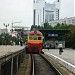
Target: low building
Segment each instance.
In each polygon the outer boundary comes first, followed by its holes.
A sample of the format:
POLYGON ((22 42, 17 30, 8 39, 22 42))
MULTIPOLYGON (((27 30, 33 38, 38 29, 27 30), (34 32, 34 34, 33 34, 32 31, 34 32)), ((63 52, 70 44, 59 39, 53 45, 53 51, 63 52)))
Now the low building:
POLYGON ((20 38, 24 36, 28 36, 27 35, 30 31, 30 27, 20 26, 13 26, 14 30, 12 33, 13 34, 15 34, 11 36, 15 36, 14 35, 16 36, 20 38))
POLYGON ((61 23, 66 24, 70 25, 69 24, 75 25, 75 17, 69 17, 71 18, 66 18, 58 20, 51 21, 47 22, 50 23, 48 24, 54 26, 58 24, 58 23, 63 24, 61 23))
POLYGON ((0 29, 0 35, 3 34, 8 33, 8 29, 6 32, 6 29, 0 29))

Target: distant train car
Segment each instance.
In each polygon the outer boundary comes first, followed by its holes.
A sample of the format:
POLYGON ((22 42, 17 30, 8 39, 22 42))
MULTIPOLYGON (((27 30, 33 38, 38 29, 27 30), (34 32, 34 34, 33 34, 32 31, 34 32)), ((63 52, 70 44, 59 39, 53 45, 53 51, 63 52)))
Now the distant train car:
POLYGON ((27 49, 29 53, 35 52, 33 53, 38 52, 38 53, 42 52, 43 44, 43 35, 40 31, 36 30, 32 30, 28 35, 28 39, 27 43, 28 45, 28 49, 27 49))

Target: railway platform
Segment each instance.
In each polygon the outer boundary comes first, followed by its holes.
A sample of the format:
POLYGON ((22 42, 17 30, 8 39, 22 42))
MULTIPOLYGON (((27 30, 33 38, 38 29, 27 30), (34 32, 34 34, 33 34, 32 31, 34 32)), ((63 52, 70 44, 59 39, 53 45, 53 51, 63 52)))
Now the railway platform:
POLYGON ((59 53, 59 49, 48 49, 50 50, 46 49, 43 49, 43 52, 48 55, 52 57, 64 66, 71 71, 75 73, 75 50, 66 48, 62 50, 64 51, 60 56, 59 53))
POLYGON ((6 45, 1 45, 0 48, 0 75, 14 75, 18 70, 18 69, 23 61, 24 57, 26 53, 25 52, 25 46, 16 46, 18 45, 14 46, 6 45))
POLYGON ((0 59, 2 57, 10 54, 21 50, 25 48, 25 46, 21 46, 15 45, 17 46, 6 45, 8 46, 4 45, 1 45, 0 48, 0 59))

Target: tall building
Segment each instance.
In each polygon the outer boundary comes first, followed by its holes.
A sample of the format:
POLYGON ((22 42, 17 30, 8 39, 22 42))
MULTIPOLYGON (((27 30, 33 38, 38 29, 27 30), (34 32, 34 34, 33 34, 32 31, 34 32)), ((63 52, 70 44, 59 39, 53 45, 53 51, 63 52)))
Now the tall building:
POLYGON ((33 3, 33 24, 35 25, 39 25, 43 23, 44 21, 44 11, 45 1, 43 0, 34 0, 33 3))
POLYGON ((55 4, 45 3, 45 12, 44 10, 45 14, 45 21, 44 22, 52 21, 55 20, 56 16, 55 15, 55 10, 56 12, 55 8, 55 4))
POLYGON ((60 0, 56 0, 53 4, 48 3, 43 0, 34 0, 33 3, 33 25, 42 25, 46 22, 56 20, 60 19, 59 18, 60 8, 59 9, 60 5, 60 0))
POLYGON ((55 8, 55 12, 56 16, 55 14, 55 20, 59 20, 60 14, 60 6, 61 0, 55 0, 54 5, 55 3, 56 8, 55 6, 56 10, 55 8))
POLYGON ((75 15, 75 0, 74 1, 74 17, 75 15))

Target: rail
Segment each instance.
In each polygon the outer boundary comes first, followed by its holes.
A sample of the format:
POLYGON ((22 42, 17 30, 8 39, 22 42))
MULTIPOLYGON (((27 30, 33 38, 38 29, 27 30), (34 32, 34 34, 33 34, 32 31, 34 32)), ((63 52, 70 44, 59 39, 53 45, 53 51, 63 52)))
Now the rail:
POLYGON ((45 58, 43 54, 42 55, 36 54, 32 54, 32 58, 33 62, 32 60, 33 64, 33 70, 32 68, 33 72, 32 70, 32 75, 46 75, 44 74, 51 75, 49 74, 54 75, 62 75, 49 61, 45 58))

